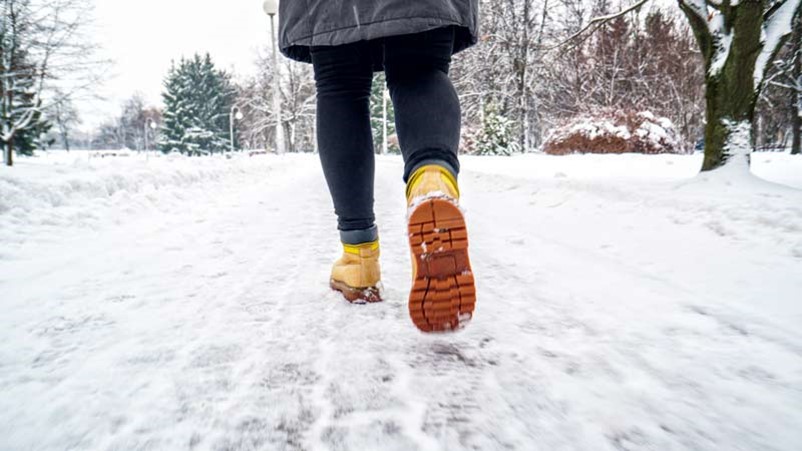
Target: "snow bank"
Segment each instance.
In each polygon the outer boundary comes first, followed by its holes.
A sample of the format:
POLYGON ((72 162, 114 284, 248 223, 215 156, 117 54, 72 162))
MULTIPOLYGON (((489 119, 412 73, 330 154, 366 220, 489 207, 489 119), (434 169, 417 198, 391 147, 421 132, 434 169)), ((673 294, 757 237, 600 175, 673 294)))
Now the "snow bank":
POLYGON ((791 155, 787 152, 759 152, 750 154, 751 166, 751 170, 754 175, 767 180, 799 189, 802 189, 802 155, 791 155))
POLYGON ((129 214, 156 207, 168 210, 172 202, 192 201, 188 188, 196 189, 199 195, 212 184, 233 175, 261 175, 268 170, 268 159, 261 157, 251 158, 245 155, 236 155, 231 158, 220 156, 193 158, 176 155, 167 156, 117 152, 112 156, 107 152, 49 152, 33 158, 20 158, 14 167, 0 169, 0 244, 9 240, 19 241, 15 237, 26 229, 34 226, 64 227, 68 226, 93 227, 102 216, 113 216, 122 211, 129 214))
POLYGON ((513 161, 509 163, 502 158, 494 158, 467 156, 460 157, 463 168, 476 172, 524 178, 551 179, 592 180, 616 178, 627 180, 641 179, 656 180, 674 180, 689 179, 697 175, 701 167, 702 154, 684 155, 601 154, 575 154, 560 156, 541 154, 523 154, 510 157, 513 161))

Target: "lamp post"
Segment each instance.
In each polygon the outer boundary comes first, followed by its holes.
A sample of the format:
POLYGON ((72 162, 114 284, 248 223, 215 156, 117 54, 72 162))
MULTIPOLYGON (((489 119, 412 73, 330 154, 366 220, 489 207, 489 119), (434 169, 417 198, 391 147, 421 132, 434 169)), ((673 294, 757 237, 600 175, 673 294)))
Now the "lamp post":
POLYGON ((263 10, 270 17, 272 52, 272 63, 274 70, 274 94, 273 98, 276 121, 276 128, 275 132, 276 142, 276 150, 278 154, 283 154, 285 150, 284 135, 281 112, 280 87, 279 71, 277 55, 277 46, 275 28, 275 17, 278 12, 278 0, 265 0, 263 4, 263 10))
POLYGON ((233 152, 235 151, 234 140, 234 119, 236 118, 237 121, 241 121, 244 117, 243 114, 238 106, 235 105, 231 107, 229 118, 230 116, 230 151, 233 152), (236 110, 236 115, 234 114, 236 110))

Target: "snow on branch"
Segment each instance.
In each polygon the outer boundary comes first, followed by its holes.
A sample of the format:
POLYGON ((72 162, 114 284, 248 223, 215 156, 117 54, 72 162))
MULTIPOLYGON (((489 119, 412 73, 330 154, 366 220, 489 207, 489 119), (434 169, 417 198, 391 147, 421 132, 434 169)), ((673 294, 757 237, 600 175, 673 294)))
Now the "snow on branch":
POLYGON ((723 15, 716 11, 712 15, 708 21, 708 28, 713 39, 714 52, 709 69, 709 75, 714 76, 720 73, 729 57, 732 45, 733 35, 731 30, 726 29, 723 15))
POLYGON ((754 75, 755 89, 759 89, 765 77, 768 67, 771 63, 785 38, 792 33, 793 19, 801 4, 802 0, 783 0, 776 3, 766 13, 762 29, 762 39, 763 48, 756 62, 754 75))
POLYGON ((729 58, 733 39, 733 31, 728 27, 721 9, 727 7, 734 7, 738 5, 739 0, 678 0, 679 6, 685 11, 692 23, 694 30, 702 35, 700 44, 703 49, 708 49, 710 53, 708 61, 708 76, 712 77, 719 74, 729 58))
POLYGON ((680 5, 683 6, 694 13, 698 18, 704 21, 708 21, 708 13, 707 2, 704 0, 679 0, 680 5))

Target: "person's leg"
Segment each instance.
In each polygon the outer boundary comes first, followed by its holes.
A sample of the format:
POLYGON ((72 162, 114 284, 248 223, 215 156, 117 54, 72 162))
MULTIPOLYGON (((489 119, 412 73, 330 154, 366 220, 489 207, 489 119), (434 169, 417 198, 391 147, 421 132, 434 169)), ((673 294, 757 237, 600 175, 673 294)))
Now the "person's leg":
POLYGON ((344 45, 313 47, 311 51, 317 89, 317 126, 319 154, 337 215, 342 241, 346 244, 357 244, 375 241, 378 237, 373 209, 374 201, 374 175, 375 167, 373 141, 370 121, 369 102, 373 73, 368 47, 362 43, 344 45))
POLYGON ((368 45, 361 43, 347 45, 311 48, 317 88, 317 114, 319 154, 338 218, 340 237, 343 244, 343 255, 333 266, 329 286, 342 293, 349 302, 380 302, 381 298, 379 290, 380 274, 378 236, 373 209, 374 175, 375 165, 369 111, 369 100, 373 74, 368 45))
POLYGON ((384 44, 384 66, 388 86, 395 110, 396 127, 405 164, 404 181, 408 181, 409 177, 419 168, 429 164, 437 164, 446 168, 456 177, 459 170, 458 152, 460 137, 461 111, 458 96, 448 76, 454 42, 454 28, 447 27, 416 34, 386 38, 384 44))
POLYGON ((424 332, 448 331, 464 327, 472 317, 476 301, 476 291, 468 251, 468 234, 464 216, 458 206, 460 195, 456 177, 459 170, 458 153, 461 117, 459 100, 448 74, 454 39, 454 28, 444 28, 423 33, 389 38, 385 40, 384 66, 395 109, 397 131, 406 166, 404 178, 407 183, 408 217, 408 234, 413 266, 413 281, 409 298, 409 313, 415 325, 424 332))

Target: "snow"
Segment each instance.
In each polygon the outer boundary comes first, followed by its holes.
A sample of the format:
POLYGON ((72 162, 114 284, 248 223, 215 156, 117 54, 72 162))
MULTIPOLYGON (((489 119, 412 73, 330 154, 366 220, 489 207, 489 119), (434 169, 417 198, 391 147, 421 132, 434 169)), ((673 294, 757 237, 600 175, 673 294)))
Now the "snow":
POLYGON ((599 137, 613 136, 625 140, 630 139, 630 134, 626 126, 615 126, 612 122, 605 120, 593 122, 589 120, 582 120, 561 131, 561 136, 569 136, 575 134, 585 136, 590 139, 595 139, 599 137))
POLYGON ((723 125, 730 130, 724 146, 724 151, 728 158, 725 167, 721 170, 728 171, 738 171, 744 173, 749 173, 749 156, 751 155, 753 147, 752 140, 752 132, 753 128, 750 121, 743 121, 737 122, 723 118, 723 125))
POLYGON ((755 91, 759 89, 765 77, 766 71, 782 39, 792 33, 793 20, 795 13, 798 9, 802 0, 784 0, 784 2, 764 23, 761 32, 762 49, 756 61, 754 77, 755 91))
POLYGON ((733 37, 733 32, 727 29, 722 12, 714 11, 708 22, 711 35, 714 39, 715 53, 710 64, 709 72, 709 76, 713 77, 720 73, 729 57, 732 45, 733 37))
POLYGON ((94 227, 113 216, 120 220, 156 204, 166 209, 168 197, 174 203, 186 202, 187 192, 180 189, 187 187, 197 187, 203 183, 212 182, 229 173, 267 169, 267 163, 262 159, 239 158, 231 162, 222 157, 195 159, 175 155, 164 157, 125 151, 109 152, 56 152, 37 158, 23 159, 14 169, 0 172, 0 242, 6 250, 11 243, 20 243, 28 239, 20 231, 30 227, 49 228, 56 235, 60 228, 69 226, 94 227))
POLYGON ((467 449, 618 450, 622 449, 797 450, 802 440, 802 334, 798 326, 802 317, 802 158, 782 153, 752 155, 754 174, 795 187, 779 186, 744 173, 696 176, 702 156, 589 155, 464 158, 461 184, 478 287, 478 309, 469 329, 454 335, 424 336, 409 323, 406 302, 410 271, 404 224, 406 210, 399 158, 378 158, 376 208, 382 239, 385 304, 350 306, 327 289, 328 270, 339 252, 332 208, 316 155, 216 158, 93 158, 77 153, 18 160, 18 167, 0 169, 0 393, 0 449, 462 450, 467 449))
POLYGON ((667 147, 676 149, 680 147, 677 137, 676 129, 673 123, 670 119, 664 117, 656 118, 653 113, 647 111, 638 113, 644 120, 636 131, 636 135, 641 138, 649 141, 654 148, 662 148, 667 147))
MULTIPOLYGON (((701 19, 707 21, 709 17, 710 13, 710 9, 707 4, 706 0, 680 0, 682 4, 686 5, 692 11, 701 19)), ((713 30, 710 23, 707 23, 712 35, 713 30)))

